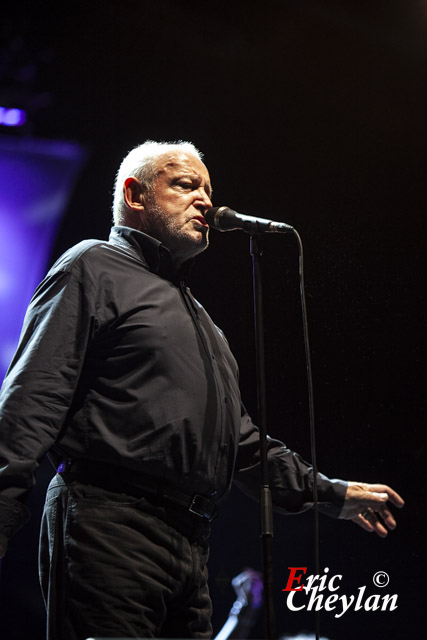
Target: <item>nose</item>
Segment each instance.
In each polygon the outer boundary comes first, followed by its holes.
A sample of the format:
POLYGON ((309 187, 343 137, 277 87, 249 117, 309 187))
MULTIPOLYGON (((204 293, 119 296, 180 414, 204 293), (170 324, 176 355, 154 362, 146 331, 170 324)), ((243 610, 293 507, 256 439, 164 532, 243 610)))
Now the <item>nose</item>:
POLYGON ((210 197, 206 191, 202 186, 198 190, 196 207, 199 202, 203 207, 204 211, 212 207, 212 202, 210 197))

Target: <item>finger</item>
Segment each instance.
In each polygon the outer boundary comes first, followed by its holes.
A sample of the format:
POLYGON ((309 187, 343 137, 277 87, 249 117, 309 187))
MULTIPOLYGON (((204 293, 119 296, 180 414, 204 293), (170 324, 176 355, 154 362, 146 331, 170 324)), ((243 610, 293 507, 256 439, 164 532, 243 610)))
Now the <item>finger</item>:
POLYGON ((370 485, 365 485, 365 488, 375 494, 382 494, 386 493, 388 496, 388 498, 396 507, 401 508, 403 507, 405 503, 402 497, 394 490, 390 486, 381 484, 374 484, 370 485))
POLYGON ((367 489, 358 497, 359 504, 366 508, 370 507, 374 508, 379 509, 388 501, 389 497, 388 493, 385 492, 375 491, 367 489))
POLYGON ((374 532, 374 528, 372 524, 363 516, 359 514, 350 520, 366 531, 370 533, 374 532))
POLYGON ((365 510, 363 513, 359 514, 360 523, 362 527, 362 522, 365 526, 365 530, 372 532, 375 532, 379 536, 383 538, 388 535, 388 531, 384 526, 378 519, 375 513, 371 510, 365 510))
POLYGON ((384 506, 379 510, 378 511, 379 514, 384 522, 388 528, 388 529, 393 530, 396 528, 397 524, 392 514, 388 508, 384 506))
POLYGON ((373 524, 374 530, 376 534, 382 538, 384 538, 388 535, 388 531, 387 530, 379 520, 377 519, 373 524))

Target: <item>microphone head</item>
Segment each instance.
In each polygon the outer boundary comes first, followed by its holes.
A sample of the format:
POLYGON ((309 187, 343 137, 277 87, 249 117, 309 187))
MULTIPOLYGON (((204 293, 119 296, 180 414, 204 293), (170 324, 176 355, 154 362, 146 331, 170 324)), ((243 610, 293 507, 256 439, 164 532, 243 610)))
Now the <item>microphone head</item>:
POLYGON ((220 207, 213 207, 207 210, 205 214, 205 218, 209 225, 211 227, 221 231, 227 231, 232 230, 240 228, 236 226, 236 212, 229 208, 230 207, 222 206, 220 207))

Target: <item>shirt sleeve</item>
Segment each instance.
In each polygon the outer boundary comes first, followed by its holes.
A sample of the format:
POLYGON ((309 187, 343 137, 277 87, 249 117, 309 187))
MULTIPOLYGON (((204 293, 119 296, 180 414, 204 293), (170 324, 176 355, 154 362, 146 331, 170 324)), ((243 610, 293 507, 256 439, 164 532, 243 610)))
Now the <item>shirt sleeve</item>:
MULTIPOLYGON (((286 514, 298 514, 313 507, 313 470, 311 465, 303 460, 299 455, 286 447, 284 443, 268 436, 267 450, 268 456, 269 483, 273 500, 274 510, 286 514)), ((247 412, 243 411, 241 422, 240 440, 234 479, 235 483, 247 495, 255 499, 259 499, 261 478, 260 471, 260 461, 259 430, 253 423, 247 412)), ((343 504, 348 483, 338 479, 330 479, 321 473, 317 473, 317 478, 319 511, 334 517, 339 517, 343 504)))
POLYGON ((63 271, 53 269, 37 289, 27 310, 17 351, 6 375, 0 394, 0 536, 8 538, 28 520, 29 512, 24 502, 29 490, 35 482, 34 473, 42 456, 46 453, 58 437, 64 425, 75 392, 92 326, 90 292, 82 285, 78 267, 63 271))

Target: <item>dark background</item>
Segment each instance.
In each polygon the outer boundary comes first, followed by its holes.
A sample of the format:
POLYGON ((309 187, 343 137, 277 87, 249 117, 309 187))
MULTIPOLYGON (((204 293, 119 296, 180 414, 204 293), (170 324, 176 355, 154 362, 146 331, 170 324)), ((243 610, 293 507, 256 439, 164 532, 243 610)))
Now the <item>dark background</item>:
MULTIPOLYGON (((424 368, 425 296, 424 246, 426 234, 427 3, 419 0, 280 0, 261 3, 225 2, 106 0, 72 4, 16 3, 2 16, 1 103, 20 101, 30 112, 29 124, 18 135, 74 140, 87 146, 89 158, 61 228, 50 261, 82 238, 108 236, 113 176, 125 152, 146 139, 190 139, 202 150, 213 180, 215 205, 225 204, 246 213, 286 221, 297 228, 304 242, 306 288, 313 367, 319 467, 332 477, 387 482, 407 499, 396 531, 383 541, 347 522, 321 519, 321 566, 343 575, 341 594, 357 594, 357 588, 367 584, 367 593, 382 592, 372 586, 372 575, 383 569, 391 579, 385 592, 399 596, 395 612, 349 612, 337 621, 330 612, 322 614, 322 632, 334 640, 425 637, 423 618, 424 584, 425 436, 424 368)), ((293 236, 263 237, 263 255, 269 431, 308 458, 310 454, 305 368, 298 290, 298 252, 293 236)), ((241 392, 250 411, 256 418, 256 400, 249 239, 244 233, 211 234, 212 248, 200 257, 193 273, 192 289, 225 332, 241 366, 241 392)), ((256 505, 234 490, 213 533, 210 567, 215 631, 220 629, 233 600, 230 579, 246 566, 261 569, 256 505)), ((15 539, 3 567, 1 638, 42 638, 41 604, 36 581, 27 584, 26 574, 35 574, 37 516, 15 539)), ((287 611, 283 592, 290 566, 313 566, 312 513, 297 517, 277 517, 274 544, 278 627, 280 631, 313 630, 313 615, 287 611)), ((40 507, 42 487, 50 472, 43 466, 40 487, 32 496, 35 514, 40 507)), ((261 624, 254 631, 254 637, 263 637, 261 624)))

